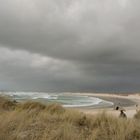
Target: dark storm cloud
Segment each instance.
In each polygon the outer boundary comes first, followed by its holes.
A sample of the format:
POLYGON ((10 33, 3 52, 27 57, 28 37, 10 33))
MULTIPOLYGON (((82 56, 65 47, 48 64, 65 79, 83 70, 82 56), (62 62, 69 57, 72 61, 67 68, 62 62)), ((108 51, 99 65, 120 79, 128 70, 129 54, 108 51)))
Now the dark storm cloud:
POLYGON ((139 32, 140 24, 140 12, 139 8, 140 2, 137 0, 105 0, 107 1, 99 0, 41 0, 43 1, 35 0, 0 0, 0 43, 2 48, 0 50, 1 54, 7 54, 6 58, 1 58, 0 65, 1 65, 0 70, 1 74, 0 87, 26 90, 40 90, 77 91, 117 91, 132 91, 140 90, 139 82, 140 84, 140 54, 139 56, 140 48, 139 46, 140 42, 140 30, 139 32))
MULTIPOLYGON (((49 91, 53 92, 64 91, 77 91, 87 84, 87 80, 89 83, 89 79, 84 74, 82 77, 82 72, 80 72, 79 68, 76 67, 73 63, 62 60, 58 60, 48 57, 39 55, 39 54, 30 53, 26 51, 21 51, 17 50, 15 51, 4 48, 0 48, 0 79, 1 77, 0 84, 0 88, 3 90, 18 90, 39 91, 49 91)), ((93 77, 92 80, 93 82, 93 77)))

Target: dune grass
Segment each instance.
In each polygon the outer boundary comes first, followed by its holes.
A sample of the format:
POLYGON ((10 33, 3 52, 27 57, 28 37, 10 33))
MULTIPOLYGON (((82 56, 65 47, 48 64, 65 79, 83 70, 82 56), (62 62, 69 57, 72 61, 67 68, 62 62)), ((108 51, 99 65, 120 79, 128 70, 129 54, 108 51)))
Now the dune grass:
POLYGON ((139 119, 140 122, 140 111, 139 111, 135 114, 134 118, 137 119, 139 119))
POLYGON ((66 109, 58 104, 51 104, 46 106, 42 104, 34 102, 20 103, 15 103, 5 98, 0 98, 0 140, 140 140, 140 120, 139 113, 132 119, 123 119, 108 115, 104 112, 94 116, 92 115, 86 115, 77 111, 70 109, 66 109))

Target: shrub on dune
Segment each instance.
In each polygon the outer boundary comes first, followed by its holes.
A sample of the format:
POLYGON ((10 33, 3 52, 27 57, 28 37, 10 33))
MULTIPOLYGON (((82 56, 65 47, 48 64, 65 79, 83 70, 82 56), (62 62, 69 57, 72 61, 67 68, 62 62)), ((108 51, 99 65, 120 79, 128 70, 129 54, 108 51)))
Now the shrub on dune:
POLYGON ((16 109, 14 108, 18 105, 16 103, 12 101, 7 98, 3 97, 0 97, 0 109, 7 110, 11 110, 16 109))

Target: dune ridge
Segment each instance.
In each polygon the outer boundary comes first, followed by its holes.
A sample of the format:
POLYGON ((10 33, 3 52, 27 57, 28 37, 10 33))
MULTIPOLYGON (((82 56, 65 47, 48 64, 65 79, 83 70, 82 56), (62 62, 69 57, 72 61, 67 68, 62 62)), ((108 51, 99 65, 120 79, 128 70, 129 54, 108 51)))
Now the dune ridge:
POLYGON ((85 114, 73 109, 67 109, 58 104, 54 104, 44 105, 40 103, 35 102, 17 103, 6 98, 0 97, 0 139, 3 140, 103 140, 101 139, 108 140, 140 140, 140 111, 133 117, 135 118, 127 119, 120 118, 107 114, 105 111, 95 115, 85 114))

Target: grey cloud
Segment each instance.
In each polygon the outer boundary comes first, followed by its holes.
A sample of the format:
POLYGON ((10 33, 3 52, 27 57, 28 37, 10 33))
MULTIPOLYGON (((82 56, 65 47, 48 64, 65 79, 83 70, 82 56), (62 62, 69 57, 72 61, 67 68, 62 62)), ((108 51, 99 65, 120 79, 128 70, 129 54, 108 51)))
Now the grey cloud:
POLYGON ((80 74, 80 70, 72 63, 67 61, 54 59, 49 57, 39 55, 39 54, 30 53, 26 51, 17 51, 10 50, 6 48, 0 48, 0 89, 7 90, 17 90, 38 91, 47 91, 54 92, 71 90, 74 91, 79 89, 83 86, 82 85, 86 84, 87 78, 86 76, 82 75, 82 71, 80 74))
MULTIPOLYGON (((76 91, 74 90, 87 91, 94 91, 98 90, 111 91, 118 89, 118 91, 128 91, 139 90, 140 65, 140 46, 139 48, 140 40, 139 38, 140 34, 139 27, 140 29, 140 12, 139 8, 140 2, 136 0, 131 1, 127 0, 109 0, 105 1, 99 0, 71 0, 73 1, 65 0, 41 0, 43 1, 35 0, 12 0, 14 1, 6 0, 0 0, 0 44, 5 48, 9 48, 11 52, 15 53, 18 49, 18 59, 17 57, 11 62, 10 54, 9 53, 6 60, 1 60, 0 62, 3 67, 1 69, 1 74, 6 73, 5 69, 10 68, 7 72, 10 76, 8 77, 15 77, 15 85, 12 87, 17 87, 16 84, 22 89, 37 87, 44 90, 50 89, 76 91), (42 57, 47 57, 59 61, 59 63, 52 63, 50 59, 50 70, 47 69, 48 65, 32 67, 30 65, 33 60, 39 59, 42 57), (54 71, 51 69, 54 66, 61 71, 54 71), (19 57, 25 55, 26 60, 19 57), (40 55, 38 59, 34 55, 34 54, 40 55), (19 71, 14 75, 15 70, 19 71), (65 66, 62 65, 65 60, 65 66), (29 72, 24 74, 25 70, 29 72), (30 84, 25 84, 30 82, 30 84)), ((7 76, 4 76, 2 85, 5 85, 7 76)))

